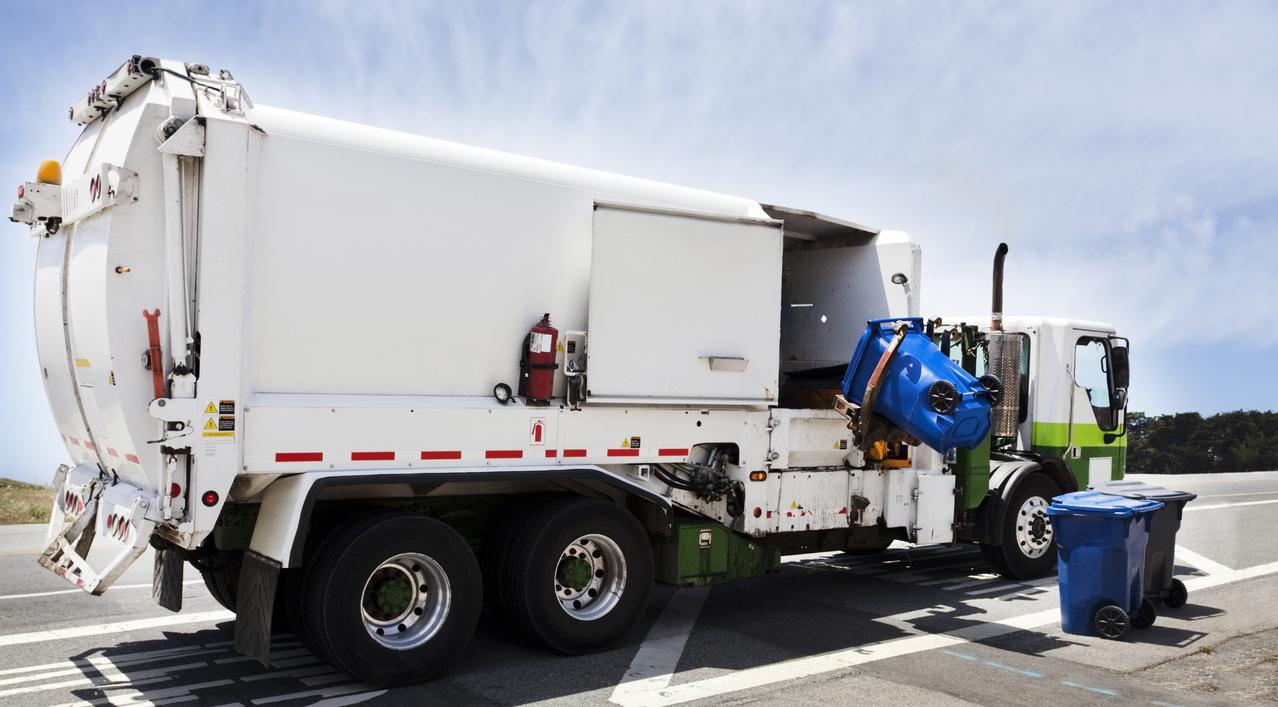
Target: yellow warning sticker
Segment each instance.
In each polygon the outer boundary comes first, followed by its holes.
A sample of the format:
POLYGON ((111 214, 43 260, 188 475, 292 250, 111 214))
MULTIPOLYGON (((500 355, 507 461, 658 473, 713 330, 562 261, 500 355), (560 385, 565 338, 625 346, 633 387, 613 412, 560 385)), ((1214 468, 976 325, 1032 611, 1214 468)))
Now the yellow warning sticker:
POLYGON ((206 423, 203 429, 206 430, 218 430, 218 425, 215 419, 209 418, 206 423))
POLYGON ((211 400, 204 410, 204 414, 218 414, 218 408, 211 400))
POLYGON ((76 358, 74 361, 76 367, 86 368, 91 366, 89 359, 83 358, 76 358))
POLYGON ((203 437, 233 437, 235 433, 232 431, 203 431, 203 437))

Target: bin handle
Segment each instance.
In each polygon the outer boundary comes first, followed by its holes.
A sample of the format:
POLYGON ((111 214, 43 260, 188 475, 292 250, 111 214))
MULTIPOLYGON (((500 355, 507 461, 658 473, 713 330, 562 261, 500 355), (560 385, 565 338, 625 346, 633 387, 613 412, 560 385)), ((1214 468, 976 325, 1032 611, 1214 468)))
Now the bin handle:
POLYGON ((859 415, 861 428, 857 446, 863 451, 867 451, 873 443, 866 432, 869 428, 874 406, 880 386, 881 380, 889 362, 902 343, 910 328, 910 323, 902 322, 895 326, 895 336, 881 356, 867 383, 859 415))

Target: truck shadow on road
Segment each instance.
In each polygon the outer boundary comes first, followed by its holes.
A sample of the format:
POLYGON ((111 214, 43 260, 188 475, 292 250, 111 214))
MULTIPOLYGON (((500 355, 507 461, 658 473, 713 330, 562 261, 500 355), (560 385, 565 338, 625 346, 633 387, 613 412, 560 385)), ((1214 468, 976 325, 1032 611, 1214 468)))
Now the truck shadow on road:
MULTIPOLYGON (((1055 577, 1027 582, 1004 579, 990 573, 974 548, 960 547, 885 553, 871 557, 838 556, 784 564, 780 574, 713 588, 694 623, 688 623, 684 648, 664 670, 676 672, 671 684, 925 634, 942 634, 1040 657, 1062 648, 1093 641, 1017 628, 1015 618, 1056 609, 1055 577)), ((374 699, 500 704, 522 703, 588 693, 587 701, 604 702, 629 671, 646 669, 631 662, 676 590, 662 587, 655 591, 644 618, 619 646, 603 653, 569 657, 533 645, 486 612, 471 644, 449 671, 430 683, 386 692, 360 683, 320 661, 289 634, 273 636, 272 663, 269 669, 233 651, 233 626, 228 622, 201 631, 177 630, 158 640, 135 641, 69 656, 76 670, 63 687, 78 699, 102 704, 112 700, 193 700, 204 703, 299 704, 341 699, 345 704, 374 699)), ((1159 625, 1130 634, 1131 642, 1183 647, 1201 640, 1207 633, 1159 625)), ((1220 609, 1190 604, 1172 615, 1190 621, 1222 615, 1220 609)))

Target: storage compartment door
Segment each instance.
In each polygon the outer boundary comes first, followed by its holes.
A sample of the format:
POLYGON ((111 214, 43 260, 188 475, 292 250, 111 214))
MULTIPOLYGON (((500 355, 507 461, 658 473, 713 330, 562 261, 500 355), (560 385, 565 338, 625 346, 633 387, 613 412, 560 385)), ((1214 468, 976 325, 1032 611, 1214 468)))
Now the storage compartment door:
POLYGON ((600 204, 595 210, 589 309, 588 375, 589 401, 604 403, 736 404, 767 405, 776 400, 778 376, 782 234, 780 222, 600 204))

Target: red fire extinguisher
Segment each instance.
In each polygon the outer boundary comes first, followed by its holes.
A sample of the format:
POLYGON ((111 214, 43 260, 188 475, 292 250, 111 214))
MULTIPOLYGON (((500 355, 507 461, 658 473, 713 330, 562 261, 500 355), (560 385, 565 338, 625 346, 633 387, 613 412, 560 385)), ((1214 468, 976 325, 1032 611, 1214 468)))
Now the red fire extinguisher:
POLYGON ((555 371, 558 367, 556 357, 558 330, 550 326, 550 316, 547 312, 537 324, 533 326, 525 340, 520 361, 521 374, 519 394, 526 397, 529 404, 547 405, 552 395, 555 371))

